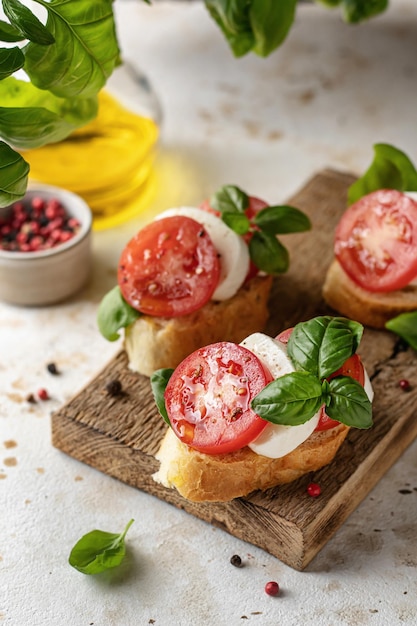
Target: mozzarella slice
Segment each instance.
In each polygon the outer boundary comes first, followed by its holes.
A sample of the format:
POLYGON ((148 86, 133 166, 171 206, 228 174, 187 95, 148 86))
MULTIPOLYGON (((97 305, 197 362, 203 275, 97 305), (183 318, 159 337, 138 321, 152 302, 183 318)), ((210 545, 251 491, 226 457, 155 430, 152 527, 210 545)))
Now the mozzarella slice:
POLYGON ((242 285, 248 273, 250 260, 248 248, 244 240, 231 229, 217 216, 213 214, 196 207, 180 207, 169 209, 158 215, 156 219, 178 215, 191 218, 201 224, 207 231, 221 258, 221 267, 219 283, 213 294, 212 299, 220 301, 229 299, 235 295, 242 285))
MULTIPOLYGON (((294 426, 284 426, 270 423, 253 442, 249 444, 250 449, 257 454, 271 458, 279 458, 288 454, 306 440, 314 431, 318 423, 320 415, 318 411, 310 420, 303 424, 294 426)), ((241 344, 254 353, 268 368, 272 375, 276 378, 295 370, 287 354, 286 345, 262 333, 255 333, 244 340, 241 344)))

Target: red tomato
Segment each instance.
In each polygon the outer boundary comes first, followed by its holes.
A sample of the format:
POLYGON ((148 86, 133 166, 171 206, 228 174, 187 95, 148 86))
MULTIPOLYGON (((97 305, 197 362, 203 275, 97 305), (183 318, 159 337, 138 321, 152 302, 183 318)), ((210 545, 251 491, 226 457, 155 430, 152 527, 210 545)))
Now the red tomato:
POLYGON ((387 292, 403 288, 411 282, 417 275, 417 202, 397 190, 378 190, 363 197, 346 210, 336 230, 335 245, 335 254, 344 270, 353 281, 369 292, 387 292))
MULTIPOLYGON (((269 205, 264 200, 251 196, 249 198, 249 205, 245 211, 245 213, 251 224, 250 231, 243 236, 246 243, 249 244, 251 238, 254 230, 258 230, 253 221, 258 212, 269 205)), ((251 260, 248 272, 245 280, 247 281, 257 275, 259 270, 251 260)), ((200 206, 200 208, 216 215, 220 216, 221 212, 214 209, 210 206, 209 200, 205 200, 200 206)))
MULTIPOLYGON (((330 380, 340 375, 349 376, 358 381, 364 387, 365 375, 363 365, 359 355, 355 354, 348 359, 346 361, 343 366, 326 379, 330 380)), ((320 420, 315 430, 320 431, 329 429, 339 425, 340 422, 333 420, 326 414, 324 405, 320 411, 320 420)), ((287 344, 290 336, 294 328, 288 328, 275 337, 277 340, 284 344, 287 344)))
POLYGON ((123 297, 133 307, 143 313, 155 316, 172 317, 188 314, 200 308, 209 301, 219 281, 220 266, 217 252, 208 234, 198 222, 187 217, 175 216, 153 221, 140 231, 132 238, 123 251, 119 262, 118 281, 123 297))
POLYGON ((240 345, 228 342, 219 342, 199 349, 191 354, 177 367, 169 381, 165 393, 166 408, 173 430, 180 439, 189 446, 205 453, 213 455, 227 453, 240 449, 255 439, 268 424, 250 408, 251 399, 272 380, 272 376, 253 353, 240 345))

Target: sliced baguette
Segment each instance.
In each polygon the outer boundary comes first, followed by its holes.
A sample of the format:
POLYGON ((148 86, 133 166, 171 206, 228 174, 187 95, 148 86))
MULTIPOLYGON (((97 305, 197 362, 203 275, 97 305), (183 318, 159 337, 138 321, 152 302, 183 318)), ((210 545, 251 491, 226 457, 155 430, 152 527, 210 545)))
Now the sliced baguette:
POLYGON ((271 276, 259 276, 252 279, 242 286, 234 297, 228 300, 219 302, 211 301, 194 313, 176 318, 163 318, 143 315, 126 329, 124 346, 128 356, 130 368, 149 377, 155 370, 162 368, 174 368, 189 354, 200 347, 219 341, 229 341, 238 343, 251 333, 262 330, 268 318, 268 302, 273 280, 271 276))
POLYGON ((202 453, 190 448, 179 440, 170 427, 167 431, 156 457, 161 463, 159 471, 153 476, 156 481, 167 487, 175 488, 186 499, 196 502, 223 502, 247 495, 256 490, 265 490, 280 484, 291 482, 305 474, 319 469, 332 461, 350 429, 341 424, 332 429, 313 433, 309 438, 289 454, 281 458, 273 459, 255 454, 247 447, 233 453, 211 456, 202 453))
POLYGON ((367 326, 379 329, 383 328, 388 320, 404 312, 417 310, 417 285, 410 285, 400 290, 384 293, 369 292, 354 283, 344 271, 337 260, 334 260, 328 270, 323 287, 323 296, 328 305, 344 316, 357 321, 367 326))

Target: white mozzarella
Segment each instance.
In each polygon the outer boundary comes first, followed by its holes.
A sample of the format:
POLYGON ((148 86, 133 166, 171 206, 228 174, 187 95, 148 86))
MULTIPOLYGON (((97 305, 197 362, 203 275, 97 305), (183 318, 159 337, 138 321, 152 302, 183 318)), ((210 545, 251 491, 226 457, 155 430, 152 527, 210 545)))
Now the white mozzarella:
POLYGON ((211 299, 220 301, 229 299, 235 295, 242 285, 248 273, 250 260, 248 248, 244 240, 231 229, 220 219, 216 215, 195 207, 180 207, 169 209, 158 215, 156 219, 178 215, 191 218, 204 226, 220 256, 221 265, 220 280, 211 299))
MULTIPOLYGON (((288 454, 306 440, 316 428, 319 420, 319 413, 316 413, 312 418, 303 424, 295 426, 288 426, 269 424, 254 441, 249 444, 250 449, 257 454, 271 458, 279 458, 288 454)), ((262 333, 255 333, 244 340, 241 344, 254 353, 268 368, 272 375, 276 378, 295 370, 287 354, 286 345, 262 333)))

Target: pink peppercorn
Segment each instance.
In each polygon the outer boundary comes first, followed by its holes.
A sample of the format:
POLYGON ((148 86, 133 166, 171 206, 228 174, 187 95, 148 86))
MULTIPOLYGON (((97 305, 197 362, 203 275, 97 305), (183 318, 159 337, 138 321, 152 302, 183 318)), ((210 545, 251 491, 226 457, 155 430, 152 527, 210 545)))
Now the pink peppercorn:
POLYGON ((311 482, 307 487, 307 493, 312 497, 318 497, 321 493, 321 487, 317 483, 311 482))
POLYGON ((411 387, 411 386, 408 380, 404 379, 403 379, 399 381, 399 384, 400 388, 404 391, 409 391, 411 387))
POLYGON ((47 390, 43 388, 42 388, 38 390, 37 394, 39 398, 39 399, 44 401, 49 399, 49 395, 47 390))
POLYGON ((277 596, 279 593, 279 584, 274 581, 270 581, 266 583, 265 587, 265 591, 268 595, 273 596, 277 596))

